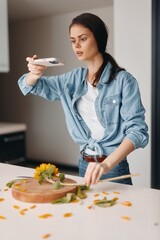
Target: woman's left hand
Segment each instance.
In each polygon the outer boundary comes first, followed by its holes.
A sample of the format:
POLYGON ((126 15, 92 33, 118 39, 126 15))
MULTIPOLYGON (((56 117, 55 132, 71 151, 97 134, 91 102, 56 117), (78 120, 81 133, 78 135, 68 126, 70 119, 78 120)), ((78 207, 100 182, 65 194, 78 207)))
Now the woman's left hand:
POLYGON ((109 169, 106 163, 104 163, 90 162, 88 165, 84 178, 84 181, 85 185, 89 186, 95 184, 97 184, 102 175, 107 173, 108 171, 109 173, 109 169))

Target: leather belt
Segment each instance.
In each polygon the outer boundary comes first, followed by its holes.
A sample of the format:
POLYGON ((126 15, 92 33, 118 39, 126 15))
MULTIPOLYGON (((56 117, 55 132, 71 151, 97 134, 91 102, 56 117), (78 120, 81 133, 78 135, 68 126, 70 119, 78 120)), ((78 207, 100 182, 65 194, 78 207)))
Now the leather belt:
POLYGON ((100 156, 98 155, 86 155, 85 153, 81 152, 81 154, 83 158, 86 162, 97 162, 95 161, 99 162, 103 162, 105 158, 106 160, 107 156, 105 155, 100 156))

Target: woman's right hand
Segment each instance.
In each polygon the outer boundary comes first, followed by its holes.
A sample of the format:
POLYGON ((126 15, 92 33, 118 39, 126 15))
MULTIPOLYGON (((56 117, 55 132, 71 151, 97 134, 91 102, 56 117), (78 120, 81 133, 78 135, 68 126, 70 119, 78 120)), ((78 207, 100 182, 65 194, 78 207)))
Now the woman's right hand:
POLYGON ((27 85, 28 85, 32 86, 36 84, 37 80, 42 76, 44 71, 47 67, 45 66, 33 64, 33 62, 37 57, 37 55, 32 56, 34 57, 27 57, 26 60, 28 62, 27 66, 29 71, 29 75, 28 73, 26 80, 27 85))

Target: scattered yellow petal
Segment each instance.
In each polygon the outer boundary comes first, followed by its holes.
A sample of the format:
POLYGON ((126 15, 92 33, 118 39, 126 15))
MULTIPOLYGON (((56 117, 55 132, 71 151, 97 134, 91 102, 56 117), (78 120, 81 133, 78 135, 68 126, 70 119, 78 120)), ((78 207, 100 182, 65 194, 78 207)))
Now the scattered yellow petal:
POLYGON ((27 183, 27 180, 21 180, 22 183, 27 183))
POLYGON ((66 213, 62 216, 66 217, 70 217, 74 215, 70 212, 66 213))
POLYGON ((120 194, 120 192, 116 191, 112 193, 116 194, 120 194))
POLYGON ((24 192, 28 191, 26 190, 28 189, 22 189, 19 191, 24 192))
POLYGON ((29 208, 32 209, 36 208, 36 205, 33 205, 29 208))
POLYGON ((47 238, 51 237, 51 234, 46 234, 42 236, 43 239, 47 239, 47 238))
POLYGON ((71 203, 77 203, 81 200, 78 199, 74 199, 76 200, 71 201, 71 203))
POLYGON ((5 220, 7 218, 1 215, 0 216, 0 220, 5 220))
POLYGON ((109 193, 104 191, 102 193, 105 195, 109 195, 109 193))
POLYGON ((45 219, 53 216, 52 214, 46 213, 47 214, 40 215, 37 217, 45 219))
POLYGON ((116 201, 120 198, 115 197, 114 196, 113 201, 116 201))
POLYGON ((19 215, 25 215, 25 213, 22 209, 19 213, 21 214, 19 215))
POLYGON ((132 206, 132 203, 128 201, 124 201, 120 203, 123 205, 126 206, 132 206))
POLYGON ((95 204, 101 200, 99 199, 97 199, 92 202, 95 204))
POLYGON ((86 208, 91 209, 94 207, 91 205, 90 205, 86 208))
POLYGON ((29 210, 26 208, 24 209, 20 210, 24 212, 25 212, 29 210))
POLYGON ((21 208, 17 205, 13 205, 13 208, 17 209, 21 208))
POLYGON ((5 187, 4 191, 8 191, 10 189, 6 188, 5 187))
POLYGON ((21 185, 20 183, 18 184, 14 184, 14 188, 19 189, 21 185))
POLYGON ((98 193, 94 194, 94 197, 96 197, 100 195, 101 194, 98 193))
POLYGON ((131 218, 127 216, 124 216, 120 217, 124 220, 128 220, 126 221, 131 220, 131 218))
POLYGON ((0 202, 3 202, 4 200, 4 198, 0 198, 0 202))

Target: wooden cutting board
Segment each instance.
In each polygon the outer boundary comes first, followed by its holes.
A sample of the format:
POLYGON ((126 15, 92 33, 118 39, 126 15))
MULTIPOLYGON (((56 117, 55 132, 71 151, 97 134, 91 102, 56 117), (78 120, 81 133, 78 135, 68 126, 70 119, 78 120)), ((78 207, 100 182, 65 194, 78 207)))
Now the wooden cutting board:
MULTIPOLYGON (((66 196, 67 193, 76 193, 77 186, 62 186, 62 188, 58 189, 54 189, 51 183, 45 182, 41 184, 39 184, 37 180, 33 178, 28 178, 30 179, 23 179, 16 181, 12 186, 12 190, 11 188, 13 198, 14 198, 17 200, 30 203, 49 203, 53 201, 63 197, 66 196)), ((75 183, 77 182, 71 179, 67 178, 62 182, 71 183, 75 183)))

